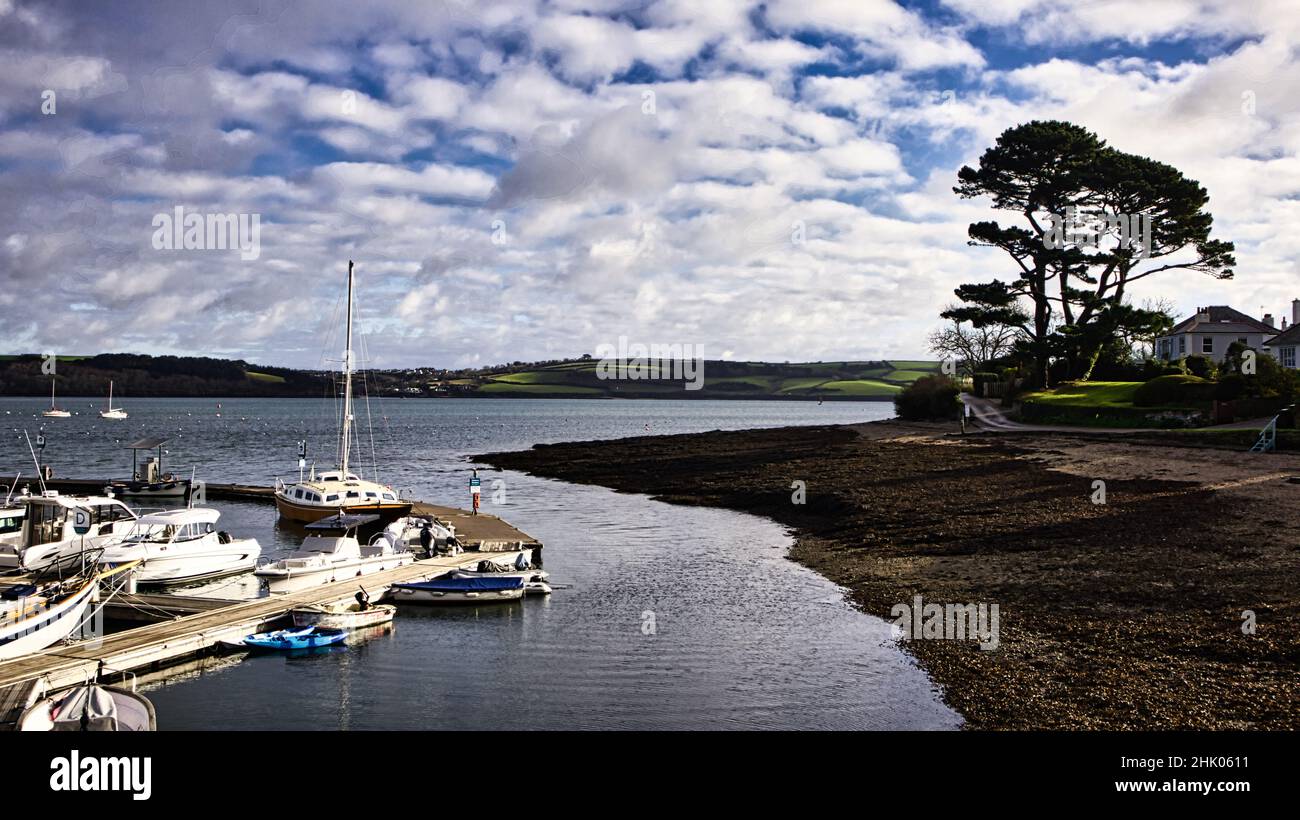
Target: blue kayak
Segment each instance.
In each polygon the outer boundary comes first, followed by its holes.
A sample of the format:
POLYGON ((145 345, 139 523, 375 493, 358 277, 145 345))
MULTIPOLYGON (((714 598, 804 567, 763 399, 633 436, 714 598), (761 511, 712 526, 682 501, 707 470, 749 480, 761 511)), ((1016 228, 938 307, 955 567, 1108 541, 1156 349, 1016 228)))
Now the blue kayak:
POLYGON ((308 649, 333 645, 341 642, 346 638, 347 630, 312 626, 307 626, 251 635, 244 638, 241 643, 244 647, 271 650, 287 650, 308 649))

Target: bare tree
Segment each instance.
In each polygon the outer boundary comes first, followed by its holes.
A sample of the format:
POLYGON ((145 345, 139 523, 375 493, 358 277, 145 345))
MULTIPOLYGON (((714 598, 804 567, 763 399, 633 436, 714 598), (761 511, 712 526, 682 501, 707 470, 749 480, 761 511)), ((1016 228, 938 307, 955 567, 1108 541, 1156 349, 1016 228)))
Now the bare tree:
POLYGON ((959 372, 964 372, 972 376, 983 369, 989 362, 1010 353, 1020 332, 1016 327, 992 324, 977 328, 967 323, 954 320, 950 324, 936 330, 927 338, 930 352, 942 359, 953 359, 959 372))

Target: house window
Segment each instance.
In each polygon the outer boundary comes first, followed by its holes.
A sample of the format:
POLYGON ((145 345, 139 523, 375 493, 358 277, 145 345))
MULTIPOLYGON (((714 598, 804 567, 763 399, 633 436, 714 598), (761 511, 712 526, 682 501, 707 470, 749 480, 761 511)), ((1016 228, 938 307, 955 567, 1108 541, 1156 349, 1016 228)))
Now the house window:
POLYGON ((1179 355, 1180 357, 1186 354, 1187 342, 1187 336, 1180 336, 1178 340, 1179 342, 1179 355))
POLYGON ((1279 361, 1284 368, 1296 369, 1296 347, 1279 348, 1279 361))
POLYGON ((1237 340, 1240 344, 1245 345, 1249 345, 1248 339, 1245 337, 1239 337, 1237 340))
POLYGON ((1213 336, 1202 336, 1202 353, 1209 354, 1214 353, 1214 343, 1213 336))

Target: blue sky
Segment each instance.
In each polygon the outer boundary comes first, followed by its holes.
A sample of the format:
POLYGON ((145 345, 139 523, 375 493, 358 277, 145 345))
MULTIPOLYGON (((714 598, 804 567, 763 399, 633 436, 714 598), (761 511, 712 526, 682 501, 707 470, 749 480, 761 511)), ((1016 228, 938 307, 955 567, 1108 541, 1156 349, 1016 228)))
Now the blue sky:
POLYGON ((536 0, 346 3, 235 2, 90 4, 0 0, 0 277, 0 346, 11 351, 129 351, 239 357, 270 364, 315 366, 325 357, 348 258, 359 266, 362 329, 372 366, 461 366, 577 355, 618 339, 699 345, 709 357, 791 360, 918 358, 956 284, 1007 273, 998 252, 965 245, 966 224, 995 216, 986 202, 959 200, 950 192, 959 166, 975 162, 1001 131, 1031 119, 1060 118, 1089 127, 1115 146, 1169 162, 1208 187, 1218 236, 1238 243, 1238 279, 1225 283, 1192 274, 1152 276, 1132 296, 1185 311, 1211 303, 1289 316, 1300 246, 1292 231, 1300 186, 1295 2, 1048 0, 776 0, 540 2, 536 0), (230 248, 155 248, 155 218, 180 206, 184 213, 258 215, 257 258, 230 248))

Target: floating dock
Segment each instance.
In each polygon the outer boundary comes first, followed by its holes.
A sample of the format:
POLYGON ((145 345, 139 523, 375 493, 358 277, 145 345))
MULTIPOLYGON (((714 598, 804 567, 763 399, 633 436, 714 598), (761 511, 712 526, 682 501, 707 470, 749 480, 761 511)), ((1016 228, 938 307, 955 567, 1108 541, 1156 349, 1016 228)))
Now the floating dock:
MULTIPOLYGON (((413 505, 411 514, 418 516, 433 516, 454 526, 458 541, 468 551, 499 551, 513 549, 540 549, 543 544, 496 516, 480 513, 476 515, 470 511, 417 501, 413 505)), ((274 488, 265 486, 233 484, 203 483, 205 500, 214 501, 226 500, 268 503, 274 503, 274 488)), ((45 488, 63 493, 82 494, 98 494, 103 492, 109 481, 90 479, 52 479, 45 482, 45 488)), ((39 482, 35 479, 19 478, 20 483, 28 484, 33 493, 39 492, 39 482)), ((0 487, 11 487, 14 481, 14 477, 0 477, 0 487)))
MULTIPOLYGON (((208 652, 222 642, 235 640, 264 629, 285 618, 292 608, 350 599, 361 583, 376 601, 394 584, 430 578, 451 570, 474 565, 490 552, 496 562, 512 562, 524 552, 539 564, 542 543, 499 518, 416 501, 411 515, 430 515, 455 526, 456 538, 467 551, 458 555, 436 557, 368 575, 246 601, 238 601, 166 594, 117 594, 104 610, 105 618, 153 622, 71 645, 56 645, 38 653, 0 662, 0 730, 10 729, 24 709, 47 692, 82 683, 102 665, 109 679, 124 673, 153 671, 208 652)), ((264 487, 206 484, 207 499, 273 501, 273 489, 264 487)), ((48 488, 71 493, 99 492, 106 482, 65 480, 45 482, 48 488)))

